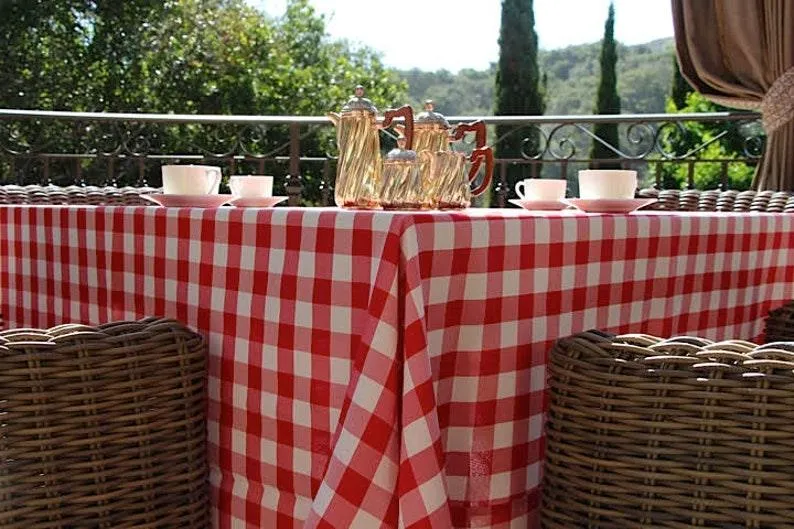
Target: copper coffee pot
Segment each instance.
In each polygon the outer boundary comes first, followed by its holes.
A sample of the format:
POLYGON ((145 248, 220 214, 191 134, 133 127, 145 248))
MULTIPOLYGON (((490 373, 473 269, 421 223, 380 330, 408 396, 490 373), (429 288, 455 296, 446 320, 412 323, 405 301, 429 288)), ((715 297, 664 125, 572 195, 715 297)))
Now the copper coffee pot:
POLYGON ((386 110, 382 124, 377 123, 377 109, 371 101, 364 97, 364 88, 357 85, 354 96, 343 106, 341 113, 329 113, 328 116, 337 128, 337 143, 339 152, 335 188, 335 203, 340 207, 371 209, 380 207, 379 197, 382 186, 382 161, 380 147, 379 129, 389 127, 395 117, 403 117, 406 141, 410 147, 413 136, 413 112, 410 106, 406 105, 397 109, 386 110))

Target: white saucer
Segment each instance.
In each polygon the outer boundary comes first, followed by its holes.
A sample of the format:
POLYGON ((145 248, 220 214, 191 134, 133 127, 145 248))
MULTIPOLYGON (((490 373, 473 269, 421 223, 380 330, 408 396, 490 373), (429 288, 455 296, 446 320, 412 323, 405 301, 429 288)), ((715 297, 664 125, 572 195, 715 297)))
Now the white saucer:
POLYGON ((206 208, 217 208, 229 202, 234 196, 227 194, 194 195, 172 194, 154 194, 148 195, 142 194, 140 196, 156 204, 166 207, 183 207, 206 208))
POLYGON ((266 208, 271 207, 288 199, 286 196, 272 196, 268 197, 238 197, 231 200, 230 204, 236 207, 245 207, 266 208))
POLYGON ((540 200, 518 199, 510 199, 509 202, 530 211, 556 211, 564 209, 568 207, 566 204, 558 200, 540 200))
POLYGON ((573 206, 581 211, 589 213, 629 213, 657 201, 656 198, 644 199, 564 199, 565 203, 573 206))

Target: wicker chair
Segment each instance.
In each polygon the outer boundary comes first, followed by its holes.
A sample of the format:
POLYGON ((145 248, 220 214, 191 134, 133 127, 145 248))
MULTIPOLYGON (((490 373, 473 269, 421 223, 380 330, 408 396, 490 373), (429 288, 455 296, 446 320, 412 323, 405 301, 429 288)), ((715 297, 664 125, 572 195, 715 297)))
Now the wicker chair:
POLYGON ((160 193, 161 189, 146 187, 123 187, 71 186, 66 187, 30 185, 25 186, 9 185, 2 185, 0 189, 0 204, 62 205, 115 205, 119 206, 140 205, 154 205, 140 196, 144 194, 160 193))
POLYGON ((744 341, 711 342, 700 338, 682 337, 665 340, 645 335, 614 336, 593 331, 557 341, 550 354, 550 404, 548 416, 542 516, 545 528, 730 527, 780 528, 794 528, 794 343, 779 343, 760 346, 744 341))
POLYGON ((765 323, 765 339, 766 343, 784 341, 794 341, 794 300, 770 311, 765 323))
POLYGON ((642 198, 658 198, 658 202, 649 205, 645 209, 677 211, 709 211, 742 212, 754 211, 763 212, 794 212, 794 193, 786 192, 762 191, 740 191, 730 190, 726 191, 712 190, 703 191, 699 190, 669 190, 643 189, 637 194, 642 198))
POLYGON ((202 337, 171 320, 149 318, 136 322, 113 323, 94 327, 66 325, 46 330, 19 329, 0 332, 0 526, 5 529, 138 528, 200 528, 209 526, 205 418, 206 390, 206 346, 202 337))

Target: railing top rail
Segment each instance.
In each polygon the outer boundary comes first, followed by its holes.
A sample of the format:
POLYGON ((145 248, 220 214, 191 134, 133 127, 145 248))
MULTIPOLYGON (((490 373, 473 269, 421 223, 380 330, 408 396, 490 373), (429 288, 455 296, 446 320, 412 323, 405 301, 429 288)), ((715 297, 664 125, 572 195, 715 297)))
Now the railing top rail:
POLYGON ((451 122, 455 123, 464 121, 481 120, 488 124, 501 125, 544 124, 604 123, 642 123, 665 122, 684 122, 695 121, 699 122, 718 121, 743 121, 761 119, 761 114, 753 112, 713 112, 709 113, 688 113, 672 114, 658 113, 636 114, 600 115, 554 115, 532 116, 451 116, 446 119, 451 122))
MULTIPOLYGON (((260 116, 226 115, 158 114, 52 111, 7 109, 0 109, 0 120, 23 119, 44 119, 53 120, 122 122, 126 121, 168 123, 266 124, 274 125, 299 123, 297 124, 315 125, 330 124, 330 119, 324 116, 260 116)), ((729 112, 665 114, 647 114, 536 116, 449 116, 448 120, 453 123, 481 120, 487 124, 504 125, 598 123, 639 123, 696 121, 700 122, 719 121, 742 121, 760 119, 760 114, 753 112, 729 112)))
POLYGON ((312 124, 323 124, 330 123, 329 117, 321 116, 256 116, 234 115, 166 114, 134 113, 79 112, 6 109, 0 109, 0 119, 42 119, 84 121, 104 121, 108 122, 123 121, 173 123, 265 124, 289 124, 293 123, 312 124))

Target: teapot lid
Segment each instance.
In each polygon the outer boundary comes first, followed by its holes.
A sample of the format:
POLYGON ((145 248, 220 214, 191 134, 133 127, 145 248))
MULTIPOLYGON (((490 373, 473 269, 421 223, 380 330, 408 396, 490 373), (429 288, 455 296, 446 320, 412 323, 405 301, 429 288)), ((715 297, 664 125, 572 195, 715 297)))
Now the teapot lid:
POLYGON ((415 161, 417 158, 416 151, 404 149, 407 143, 407 139, 401 136, 397 140, 398 147, 392 150, 387 153, 387 160, 402 161, 415 161))
POLYGON ((364 88, 361 84, 355 87, 355 95, 350 98, 342 108, 342 112, 347 112, 357 110, 367 111, 375 114, 377 113, 377 109, 370 99, 364 97, 364 88))
POLYGON ((419 113, 415 118, 414 123, 417 124, 438 124, 445 128, 450 128, 450 126, 443 114, 434 111, 434 103, 431 99, 424 102, 424 112, 419 113))

